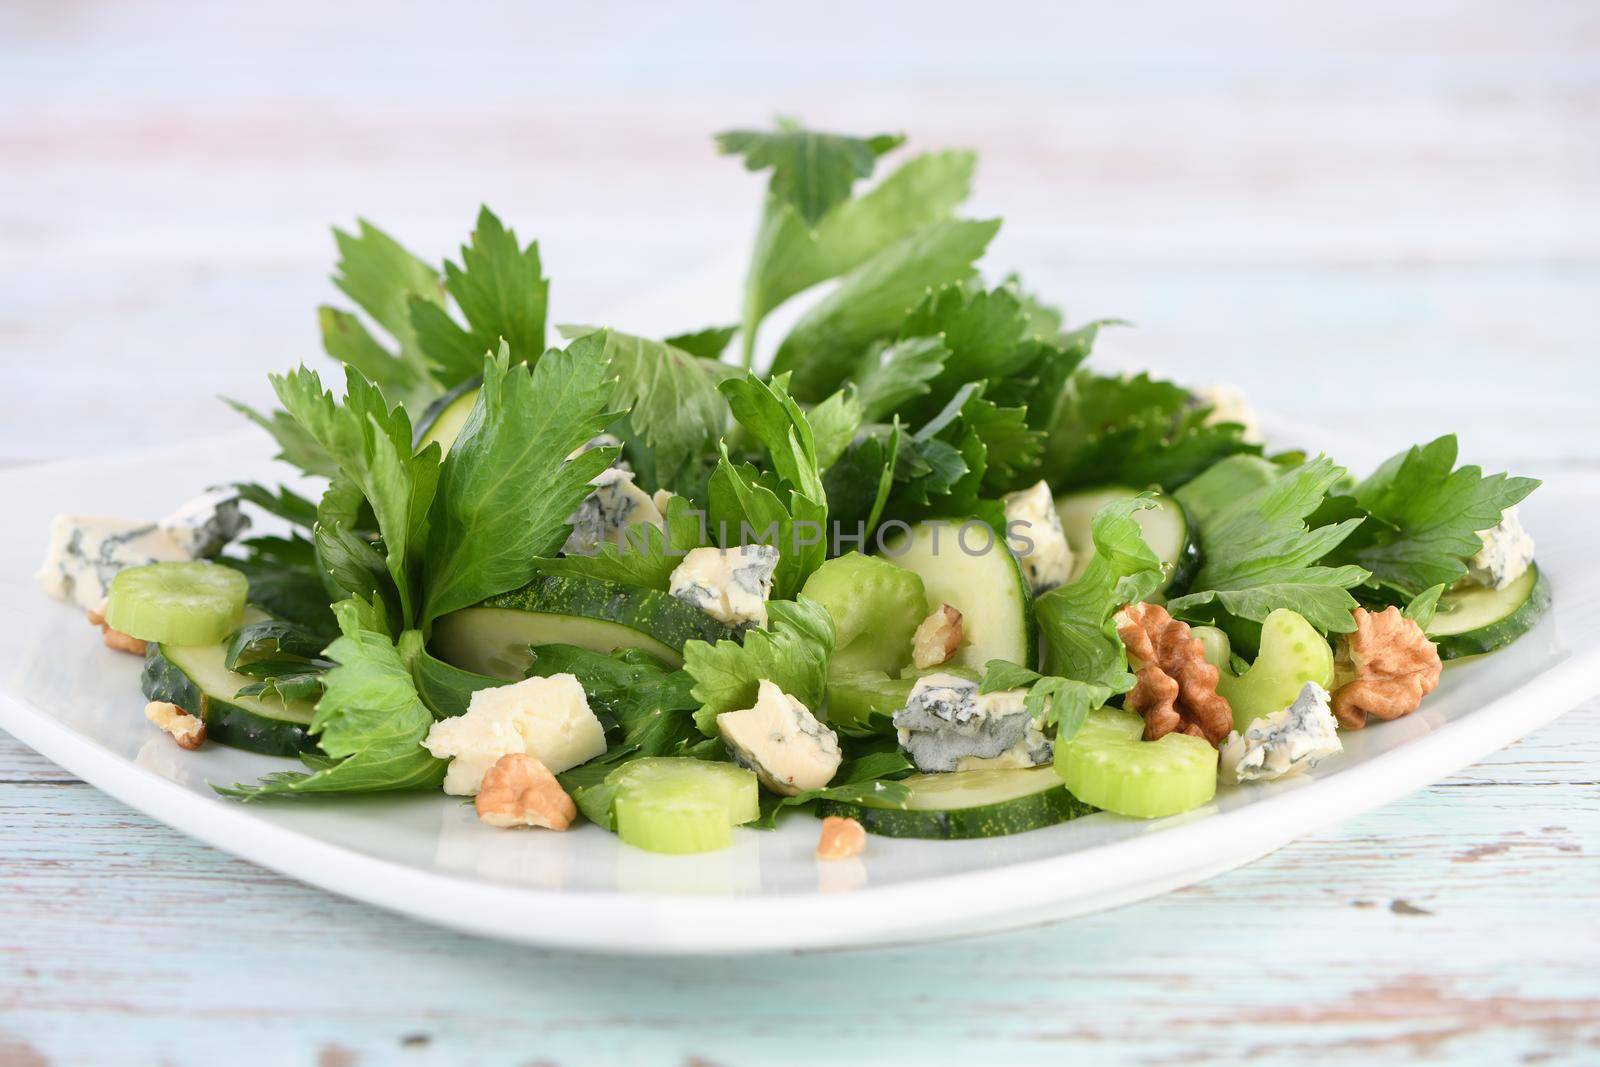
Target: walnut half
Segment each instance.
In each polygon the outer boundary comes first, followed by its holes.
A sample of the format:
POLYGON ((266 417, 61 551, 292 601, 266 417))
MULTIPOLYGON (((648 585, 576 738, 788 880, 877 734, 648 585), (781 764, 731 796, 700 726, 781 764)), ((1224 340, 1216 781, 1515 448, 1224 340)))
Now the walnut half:
POLYGON ((1370 715, 1386 721, 1411 713, 1419 706, 1423 697, 1438 685, 1443 667, 1436 648, 1414 620, 1405 617, 1397 607, 1391 606, 1376 614, 1359 607, 1353 613, 1356 630, 1339 636, 1335 675, 1340 683, 1333 694, 1332 709, 1341 726, 1352 730, 1364 728, 1370 715))
POLYGON ((1200 737, 1215 747, 1224 741, 1234 726, 1229 702, 1216 692, 1220 671, 1205 659, 1201 641, 1193 636, 1187 624, 1172 618, 1162 606, 1136 602, 1117 616, 1118 632, 1127 649, 1138 680, 1125 699, 1125 706, 1145 717, 1144 741, 1155 741, 1174 731, 1200 737))
POLYGON ((500 827, 536 826, 556 830, 567 830, 577 813, 576 805, 543 763, 524 753, 501 756, 485 774, 475 801, 476 814, 483 822, 500 827))

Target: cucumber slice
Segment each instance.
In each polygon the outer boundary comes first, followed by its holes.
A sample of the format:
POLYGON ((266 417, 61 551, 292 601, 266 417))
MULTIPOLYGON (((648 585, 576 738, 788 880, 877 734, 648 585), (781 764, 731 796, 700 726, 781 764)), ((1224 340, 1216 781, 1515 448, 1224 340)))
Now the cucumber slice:
POLYGON ((893 714, 904 706, 914 683, 914 679, 891 678, 880 670, 831 676, 826 685, 826 717, 829 726, 838 732, 854 736, 886 735, 895 732, 890 720, 893 714))
POLYGON ((614 789, 613 816, 617 833, 624 842, 652 851, 681 854, 719 849, 731 844, 731 827, 759 817, 759 793, 755 773, 730 763, 717 763, 681 757, 654 757, 632 761, 608 775, 604 783, 614 789))
POLYGON ((205 722, 208 741, 266 755, 291 756, 318 750, 315 740, 306 732, 315 711, 311 701, 284 702, 274 697, 237 696, 239 689, 258 680, 229 670, 225 666, 227 647, 223 644, 195 646, 164 645, 152 642, 148 647, 141 685, 146 699, 172 702, 205 722))
POLYGON ((622 648, 639 648, 675 668, 683 664, 681 649, 688 640, 738 640, 741 632, 726 627, 697 608, 661 592, 583 577, 543 576, 523 588, 439 618, 433 630, 433 651, 440 659, 464 670, 505 680, 521 680, 531 662, 530 645, 568 644, 608 654, 622 648))
POLYGON ((919 575, 926 592, 924 615, 948 602, 963 614, 964 642, 948 664, 981 671, 990 659, 1000 658, 1031 668, 1037 656, 1032 594, 1015 556, 997 539, 989 541, 975 531, 965 541, 975 552, 987 543, 990 550, 971 554, 964 550, 957 533, 967 522, 990 529, 974 519, 918 524, 907 534, 900 530, 886 540, 884 559, 919 575))
MULTIPOLYGON (((1260 651, 1250 669, 1235 676, 1228 665, 1231 647, 1220 630, 1212 631, 1222 638, 1221 666, 1217 690, 1231 705, 1235 729, 1243 734, 1255 720, 1288 707, 1296 698, 1306 682, 1314 682, 1326 690, 1332 691, 1334 679, 1334 658, 1331 646, 1309 622, 1292 610, 1280 608, 1271 612, 1263 622, 1260 651)), ((1205 643, 1208 635, 1199 635, 1205 643)))
POLYGON ((447 453, 459 435, 477 399, 481 386, 481 378, 475 377, 464 382, 432 401, 418 418, 415 434, 414 447, 419 452, 433 442, 439 443, 442 453, 447 453))
POLYGON ((1094 812, 1094 808, 1073 796, 1050 766, 1024 769, 984 769, 912 776, 901 781, 910 791, 906 808, 900 809, 867 802, 819 801, 816 812, 819 817, 833 815, 857 819, 867 831, 893 837, 956 839, 1002 836, 1041 828, 1094 812))
POLYGON ((105 614, 106 623, 116 630, 142 640, 183 645, 208 645, 220 642, 241 626, 249 586, 244 574, 231 568, 207 562, 160 562, 122 570, 112 579, 105 614))
POLYGON ((1461 586, 1447 591, 1440 598, 1435 616, 1428 629, 1428 636, 1436 642, 1441 659, 1452 659, 1491 652, 1510 644, 1533 628, 1547 611, 1552 601, 1551 585, 1537 565, 1530 565, 1527 571, 1504 590, 1473 586, 1461 586))
MULTIPOLYGON (((1162 563, 1164 579, 1161 589, 1167 596, 1177 596, 1184 591, 1199 565, 1200 557, 1193 527, 1182 505, 1173 497, 1158 493, 1153 498, 1157 507, 1135 511, 1132 516, 1140 528, 1147 545, 1162 563)), ((1073 568, 1069 581, 1080 577, 1095 554, 1091 531, 1093 516, 1106 504, 1139 496, 1141 491, 1126 487, 1107 487, 1065 494, 1056 498, 1056 509, 1073 556, 1073 568)))
POLYGON ((1055 769, 1068 790, 1081 801, 1103 809, 1134 817, 1153 818, 1181 813, 1209 802, 1216 792, 1218 752, 1201 738, 1173 732, 1155 742, 1143 742, 1144 721, 1138 714, 1104 708, 1091 714, 1071 741, 1055 745, 1055 769))
POLYGON ((829 675, 871 671, 894 672, 911 660, 911 638, 926 615, 926 596, 922 580, 915 573, 884 560, 852 552, 824 562, 807 580, 800 593, 826 607, 837 630, 835 646, 829 665, 829 675))

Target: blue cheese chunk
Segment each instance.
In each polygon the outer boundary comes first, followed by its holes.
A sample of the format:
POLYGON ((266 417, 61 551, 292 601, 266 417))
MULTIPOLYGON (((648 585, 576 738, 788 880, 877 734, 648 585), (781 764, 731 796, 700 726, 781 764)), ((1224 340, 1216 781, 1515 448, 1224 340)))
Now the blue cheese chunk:
POLYGON ((1027 550, 1015 552, 1035 595, 1065 584, 1072 571, 1073 553, 1067 542, 1048 484, 1042 480, 1030 488, 1007 494, 1004 498, 1004 511, 1007 524, 1008 542, 1014 546, 1025 546, 1027 550))
POLYGON ((1502 513, 1501 521, 1495 526, 1479 533, 1482 548, 1467 561, 1468 572, 1465 580, 1470 583, 1500 590, 1508 587, 1526 572, 1534 557, 1535 542, 1521 524, 1517 506, 1512 506, 1502 513))
POLYGON ((671 574, 669 590, 671 595, 698 608, 729 626, 748 624, 765 628, 767 621, 767 602, 779 556, 777 548, 763 545, 749 545, 732 549, 702 548, 691 550, 671 574))
POLYGON ((1197 389, 1194 394, 1197 404, 1211 408, 1203 423, 1208 426, 1229 423, 1240 425, 1244 429, 1240 437, 1247 442, 1262 444, 1263 438, 1260 416, 1241 389, 1229 384, 1219 383, 1197 389))
POLYGON ((733 760, 755 772, 762 784, 775 793, 789 796, 825 787, 837 771, 842 757, 836 733, 818 721, 801 701, 783 692, 775 682, 760 680, 756 704, 750 709, 724 713, 717 718, 717 727, 733 760))
POLYGON ((1337 734, 1337 723, 1329 707, 1330 694, 1315 682, 1307 682, 1290 706, 1253 721, 1243 735, 1236 731, 1231 732, 1220 751, 1220 777, 1228 784, 1250 781, 1264 781, 1290 776, 1313 767, 1321 760, 1343 750, 1337 734))
POLYGON ((919 678, 902 709, 892 717, 899 743, 920 771, 943 772, 994 767, 1030 767, 1051 761, 1052 744, 1025 708, 1026 691, 1018 689, 979 695, 977 682, 949 674, 937 673, 919 678))
POLYGON ((44 563, 37 576, 42 589, 53 597, 75 603, 86 611, 95 610, 105 598, 112 579, 122 569, 157 562, 185 561, 193 558, 184 539, 151 523, 104 517, 58 515, 52 523, 50 543, 44 563))
POLYGON ((640 523, 662 524, 663 517, 649 494, 634 484, 634 475, 629 471, 612 466, 591 481, 594 490, 568 519, 572 529, 561 551, 570 555, 592 555, 600 544, 625 545, 629 528, 640 523))
POLYGON ((158 523, 161 529, 173 535, 194 558, 213 558, 250 526, 250 518, 241 512, 239 494, 231 489, 213 489, 186 503, 158 523))

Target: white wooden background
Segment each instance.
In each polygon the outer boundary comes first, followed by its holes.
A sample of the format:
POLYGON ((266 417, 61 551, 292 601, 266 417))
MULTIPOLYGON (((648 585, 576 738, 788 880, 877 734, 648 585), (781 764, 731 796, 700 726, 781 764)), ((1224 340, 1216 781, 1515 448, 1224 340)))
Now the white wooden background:
MULTIPOLYGON (((1474 461, 1600 486, 1600 7, 1588 2, 1103 4, 311 3, 234 4, 0 0, 0 463, 137 448, 237 425, 215 394, 263 400, 266 370, 317 359, 313 306, 331 297, 329 225, 368 215, 432 257, 451 250, 482 200, 543 244, 559 320, 584 322, 745 249, 758 184, 710 149, 709 132, 782 112, 846 130, 906 129, 916 146, 965 145, 983 152, 976 209, 1007 216, 990 264, 1015 269, 1078 316, 1120 315, 1140 325, 1107 337, 1103 360, 1245 383, 1264 405, 1394 446, 1456 428, 1474 461)), ((98 1062, 469 1063, 1150 1062, 1600 1062, 1599 706, 1591 704, 1466 773, 1237 872, 1165 898, 1041 930, 898 951, 682 962, 593 959, 510 948, 437 931, 305 888, 195 844, 102 796, 0 734, 0 1065, 98 1062)))

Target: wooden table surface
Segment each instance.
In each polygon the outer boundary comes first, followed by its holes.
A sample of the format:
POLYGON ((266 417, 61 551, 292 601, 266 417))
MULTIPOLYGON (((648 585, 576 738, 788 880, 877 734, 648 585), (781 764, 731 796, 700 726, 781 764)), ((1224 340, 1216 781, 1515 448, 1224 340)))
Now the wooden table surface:
MULTIPOLYGON (((1116 314, 1139 325, 1108 336, 1100 361, 1245 384, 1262 405, 1395 447, 1453 428, 1475 462, 1600 488, 1600 6, 1561 2, 1296 5, 755 4, 181 4, 0 1, 0 463, 105 453, 235 428, 216 394, 264 400, 266 371, 319 360, 312 307, 331 297, 328 225, 367 215, 434 258, 449 253, 483 200, 543 244, 559 321, 586 321, 745 251, 758 184, 710 149, 709 132, 782 112, 846 130, 906 129, 914 146, 967 145, 983 152, 976 209, 1008 218, 988 263, 1017 270, 1078 318, 1116 314)), ((1427 790, 1203 885, 1105 914, 1003 936, 884 951, 691 961, 600 959, 514 948, 442 932, 310 889, 198 845, 111 800, 0 734, 0 1064, 189 1062, 326 1064, 967 1062, 1600 1063, 1600 704, 1590 703, 1508 750, 1427 790)), ((733 290, 719 308, 695 307, 689 329, 738 308, 733 290)))

